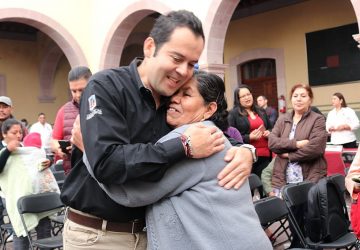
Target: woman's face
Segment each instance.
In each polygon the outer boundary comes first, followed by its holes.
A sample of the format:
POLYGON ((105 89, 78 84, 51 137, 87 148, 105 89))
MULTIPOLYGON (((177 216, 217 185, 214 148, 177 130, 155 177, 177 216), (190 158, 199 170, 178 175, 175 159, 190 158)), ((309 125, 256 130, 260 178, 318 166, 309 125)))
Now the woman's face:
POLYGON ((337 96, 333 95, 335 96, 332 96, 332 105, 336 108, 340 108, 341 106, 342 100, 340 100, 337 96))
POLYGON ((21 126, 18 124, 14 124, 16 125, 12 125, 10 129, 9 129, 5 135, 3 132, 4 141, 7 143, 14 140, 21 141, 23 136, 23 132, 21 126))
POLYGON ((312 100, 309 95, 306 89, 302 88, 297 88, 293 93, 291 99, 292 104, 293 108, 296 113, 300 113, 302 114, 306 112, 309 108, 311 106, 312 100))
POLYGON ((239 99, 240 105, 246 109, 249 109, 253 104, 253 96, 249 90, 250 89, 244 88, 240 88, 239 91, 239 99))
POLYGON ((178 127, 182 125, 187 124, 193 123, 201 121, 210 117, 207 112, 209 105, 206 105, 203 98, 199 92, 196 85, 196 80, 192 79, 184 85, 172 96, 167 112, 167 122, 170 126, 174 127, 178 127))

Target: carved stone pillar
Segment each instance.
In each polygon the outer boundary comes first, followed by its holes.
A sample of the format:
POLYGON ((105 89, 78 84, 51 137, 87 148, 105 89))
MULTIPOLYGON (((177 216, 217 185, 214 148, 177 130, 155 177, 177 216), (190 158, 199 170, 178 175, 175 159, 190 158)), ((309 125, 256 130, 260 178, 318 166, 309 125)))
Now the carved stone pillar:
POLYGON ((224 81, 225 69, 230 65, 226 64, 200 64, 200 69, 204 71, 206 71, 217 75, 223 79, 224 81))

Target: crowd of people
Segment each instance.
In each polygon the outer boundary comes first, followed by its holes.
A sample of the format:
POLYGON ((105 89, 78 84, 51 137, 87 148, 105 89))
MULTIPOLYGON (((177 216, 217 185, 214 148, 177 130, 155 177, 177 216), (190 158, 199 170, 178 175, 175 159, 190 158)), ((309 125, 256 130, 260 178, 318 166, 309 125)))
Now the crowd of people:
MULTIPOLYGON (((40 112, 36 123, 28 127, 27 120, 16 121, 12 114, 13 103, 9 97, 0 96, 0 124, 2 128, 0 150, 0 183, 6 200, 15 191, 8 188, 5 180, 15 172, 9 171, 19 148, 35 147, 43 152, 40 170, 46 169, 60 158, 67 177, 61 191, 61 198, 67 209, 63 235, 64 249, 206 249, 272 249, 271 243, 260 223, 255 211, 247 179, 251 171, 261 178, 268 195, 281 197, 281 187, 306 180, 316 182, 327 175, 327 163, 324 157, 327 137, 331 136, 331 143, 353 148, 357 148, 355 131, 359 126, 359 120, 353 110, 347 106, 344 96, 340 93, 335 93, 332 98, 333 108, 326 117, 314 111, 313 102, 314 96, 310 85, 295 84, 290 91, 290 100, 292 111, 279 116, 275 108, 268 106, 266 95, 254 96, 250 86, 241 84, 234 90, 234 105, 229 112, 225 94, 225 87, 222 79, 216 75, 198 70, 196 66, 204 47, 205 38, 201 22, 193 13, 183 10, 171 12, 158 18, 144 44, 144 58, 135 58, 129 66, 104 70, 92 75, 90 69, 84 66, 75 67, 69 72, 68 81, 72 99, 58 110, 53 128, 46 120, 46 115, 40 112), (27 135, 32 144, 24 143, 27 135)), ((350 170, 347 184, 350 194, 360 193, 360 185, 355 185, 353 179, 359 173, 357 156, 350 170)), ((49 235, 49 220, 41 216, 35 224, 40 238, 49 235)), ((14 235, 15 249, 23 249, 28 243, 20 230, 16 228, 14 235)), ((293 237, 293 246, 297 246, 297 238, 293 237)), ((25 195, 29 190, 23 190, 25 195)))

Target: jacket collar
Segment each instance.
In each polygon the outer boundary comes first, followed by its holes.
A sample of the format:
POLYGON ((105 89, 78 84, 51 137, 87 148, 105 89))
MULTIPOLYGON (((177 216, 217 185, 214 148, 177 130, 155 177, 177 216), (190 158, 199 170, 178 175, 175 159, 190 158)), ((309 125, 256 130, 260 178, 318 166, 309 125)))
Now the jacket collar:
MULTIPOLYGON (((292 123, 293 121, 294 111, 290 111, 292 112, 287 113, 285 117, 285 122, 289 122, 292 123)), ((312 113, 311 107, 309 107, 308 111, 305 112, 301 118, 301 120, 302 120, 310 115, 311 111, 312 113)))

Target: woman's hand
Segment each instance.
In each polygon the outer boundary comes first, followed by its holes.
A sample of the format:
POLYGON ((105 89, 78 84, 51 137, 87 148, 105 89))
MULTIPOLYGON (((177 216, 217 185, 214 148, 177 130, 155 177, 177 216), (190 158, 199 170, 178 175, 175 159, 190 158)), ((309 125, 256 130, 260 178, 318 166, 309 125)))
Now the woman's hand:
POLYGON ((299 148, 299 149, 303 147, 309 143, 309 140, 305 139, 307 140, 301 140, 296 142, 296 147, 299 148))
POLYGON ((284 153, 282 154, 278 154, 279 157, 284 159, 288 159, 288 155, 289 157, 288 153, 284 153))
POLYGON ((257 129, 256 129, 252 131, 249 136, 251 142, 251 140, 257 140, 261 138, 263 134, 263 132, 261 130, 257 129))
POLYGON ((351 130, 350 126, 346 124, 342 124, 344 125, 339 125, 336 129, 335 131, 340 131, 351 130))
POLYGON ((43 159, 45 160, 41 162, 41 164, 44 170, 45 169, 47 168, 50 167, 51 163, 52 162, 48 159, 43 159))
POLYGON ((262 136, 266 138, 268 138, 269 134, 270 136, 270 131, 266 130, 264 131, 262 136))
POLYGON ((17 140, 13 140, 11 141, 7 144, 7 148, 10 152, 14 152, 12 151, 16 150, 16 148, 20 146, 20 142, 17 140))

